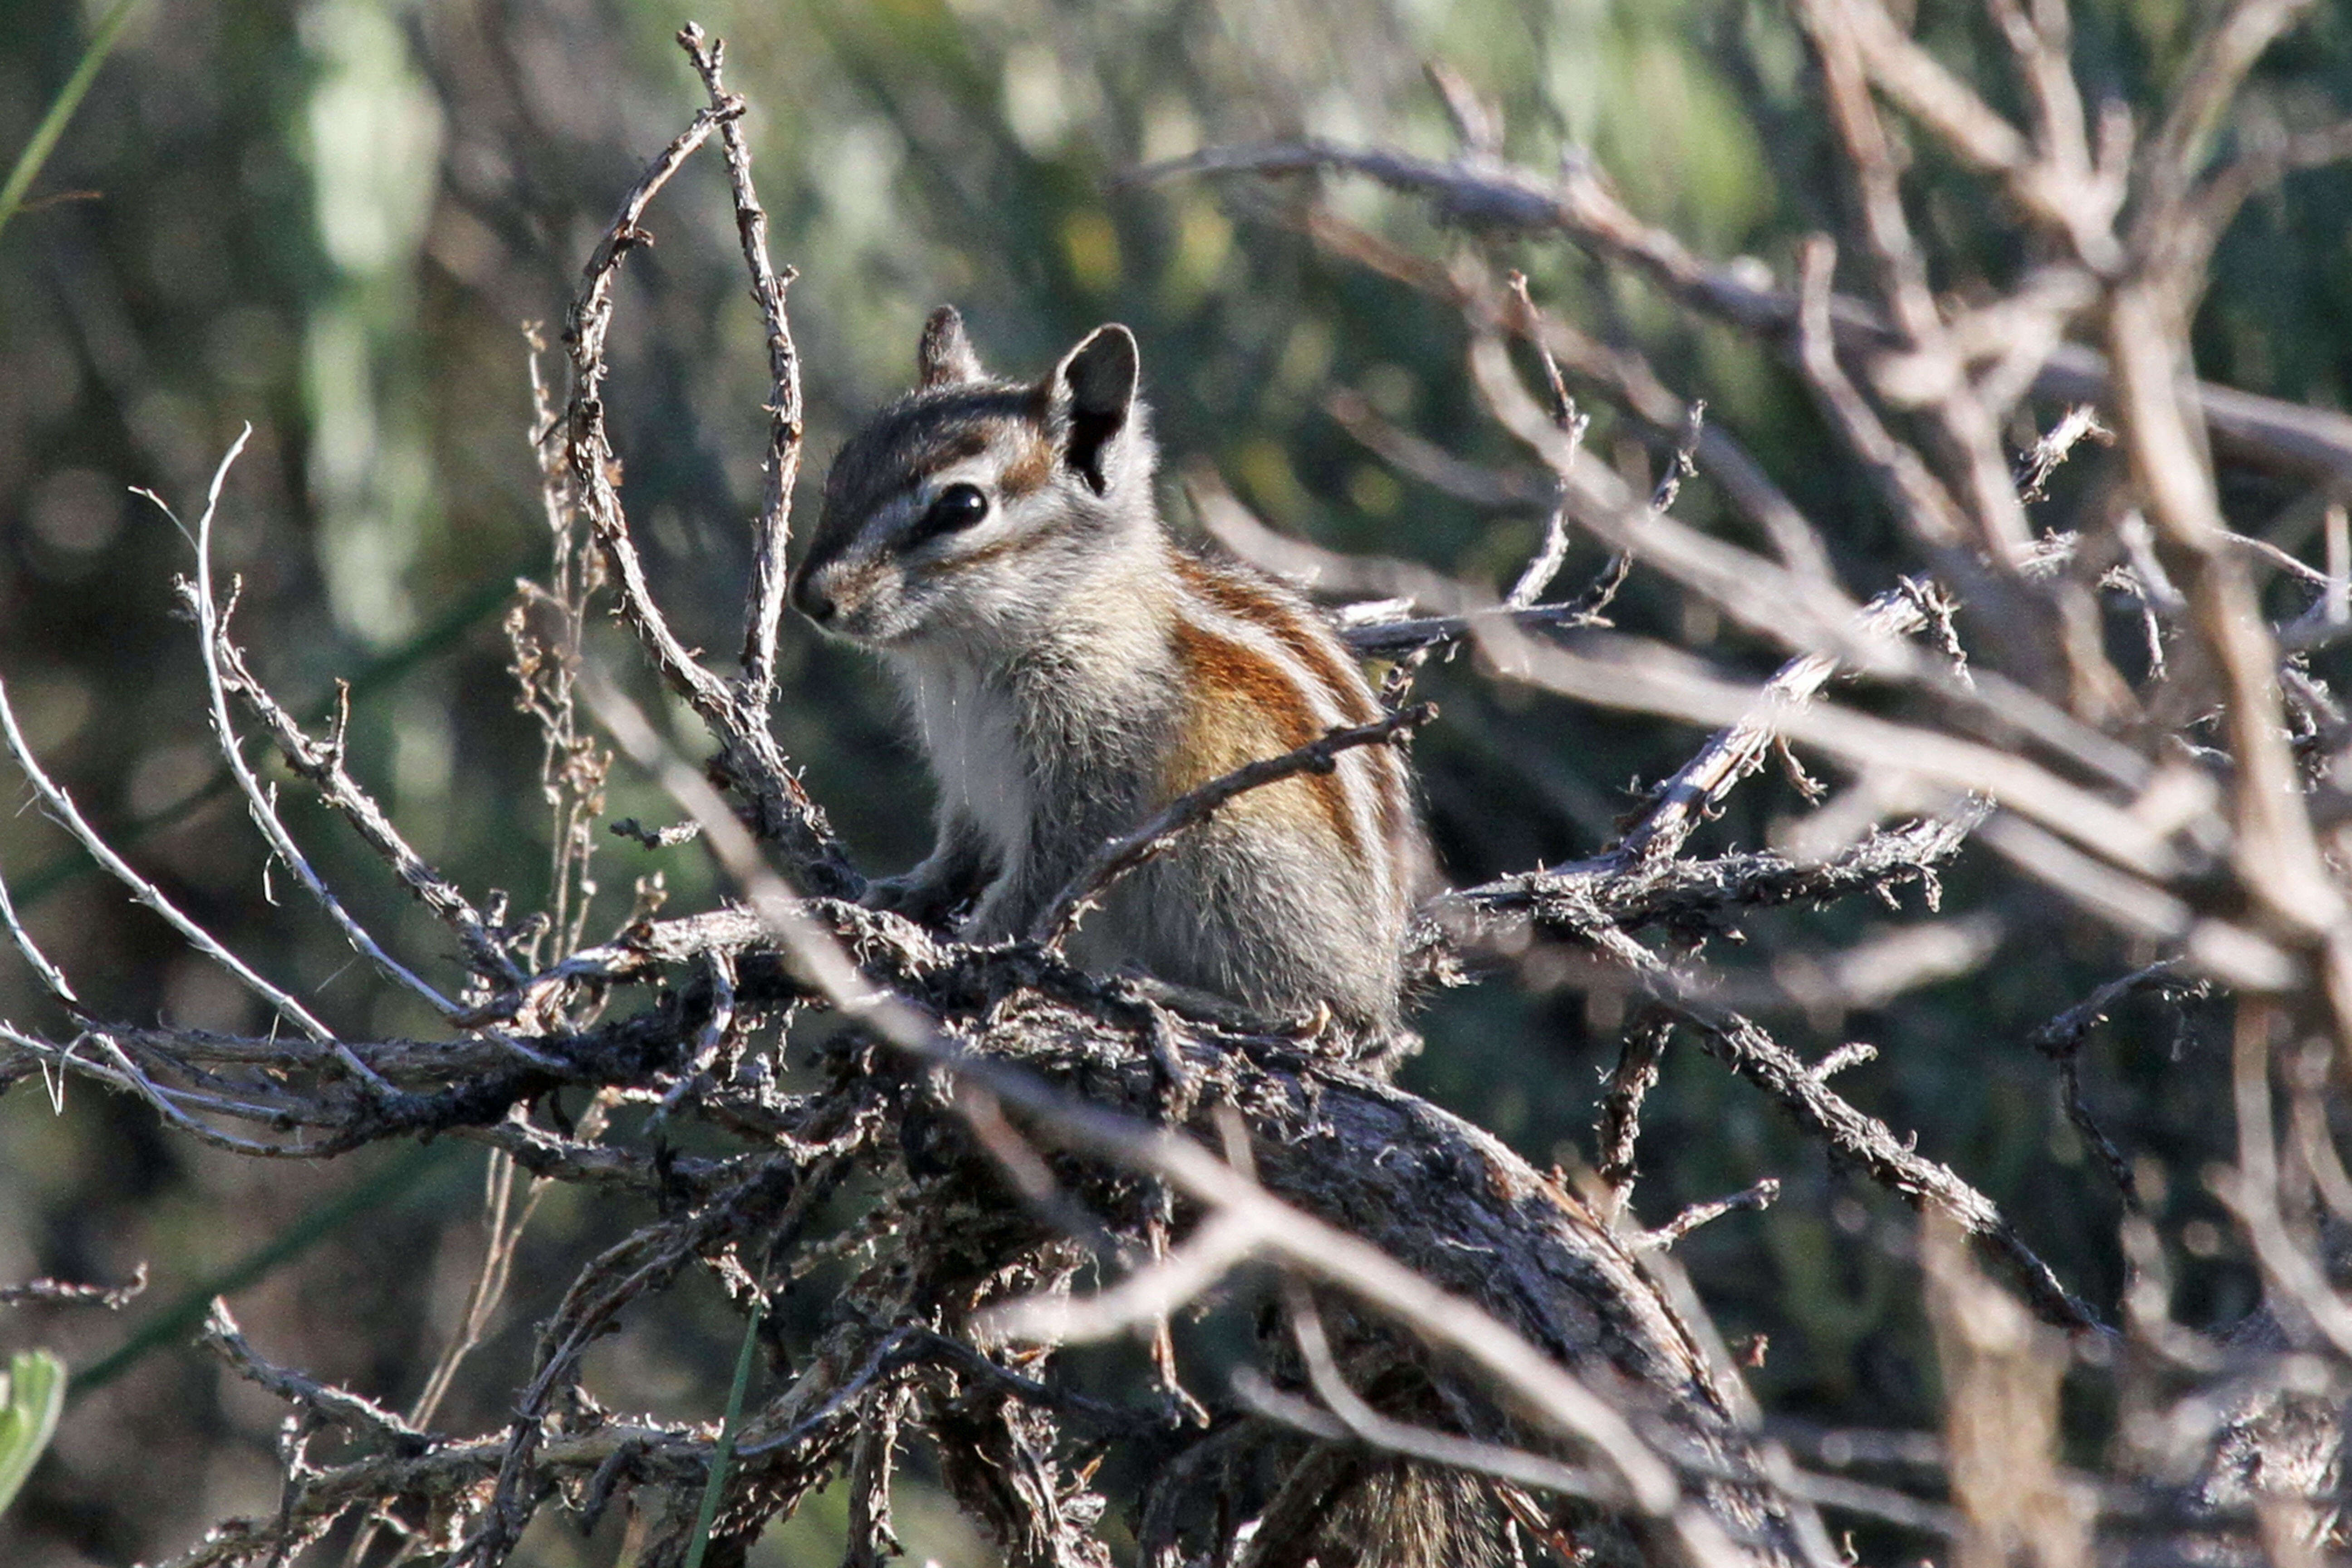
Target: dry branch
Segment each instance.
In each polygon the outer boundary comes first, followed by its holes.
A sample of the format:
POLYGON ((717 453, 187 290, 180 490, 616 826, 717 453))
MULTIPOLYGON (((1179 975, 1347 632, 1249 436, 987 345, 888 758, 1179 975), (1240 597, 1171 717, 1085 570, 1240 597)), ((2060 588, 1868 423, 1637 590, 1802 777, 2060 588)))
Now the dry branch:
POLYGON ((1221 807, 1241 795, 1302 773, 1330 772, 1340 753, 1362 745, 1390 743, 1436 719, 1436 706, 1425 701, 1364 724, 1336 728, 1319 739, 1278 756, 1250 763, 1179 796, 1130 833, 1103 845, 1059 893, 1034 924, 1029 940, 1056 951, 1084 917, 1117 881, 1163 852, 1177 837, 1208 820, 1221 807))
MULTIPOLYGON (((1637 998, 1615 1074, 1604 1089, 1595 1208, 1481 1129, 1367 1074, 1279 1022, 1135 977, 1087 975, 1055 948, 1092 897, 1245 788, 1391 741, 1434 716, 1425 704, 1252 765, 1175 802, 1102 849, 1029 940, 980 947, 852 902, 865 886, 769 730, 790 507, 803 431, 799 366, 751 179, 742 100, 722 86, 723 51, 696 27, 680 36, 709 100, 640 179, 590 259, 565 336, 573 378, 562 419, 549 419, 545 502, 558 543, 592 530, 625 620, 719 746, 707 770, 596 672, 575 667, 592 573, 535 598, 562 626, 551 644, 518 630, 517 671, 555 768, 581 739, 569 720, 577 693, 617 746, 675 797, 741 900, 585 942, 585 848, 602 754, 551 791, 561 848, 551 912, 528 935, 424 862, 343 766, 340 726, 315 741, 270 697, 229 640, 208 561, 217 473, 198 531, 194 589, 215 733, 271 847, 392 984, 425 996, 445 1038, 338 1038, 173 906, 90 828, 38 766, 0 694, 0 729, 44 805, 149 908, 303 1032, 304 1039, 110 1023, 26 931, 0 885, 0 918, 75 1029, 68 1039, 0 1024, 0 1087, 38 1073, 137 1095, 173 1129, 253 1157, 319 1158, 371 1142, 451 1134, 497 1150, 492 1245, 463 1331, 412 1415, 266 1362, 219 1308, 207 1342, 241 1373, 288 1401, 285 1500, 274 1517, 228 1523, 180 1560, 189 1565, 283 1560, 355 1517, 477 1568, 505 1563, 551 1500, 635 1514, 648 1563, 668 1565, 719 1447, 709 1427, 621 1419, 581 1379, 588 1348, 706 1268, 747 1308, 774 1283, 841 1264, 815 1339, 746 1405, 713 1542, 741 1549, 831 1478, 852 1486, 853 1563, 892 1550, 890 1479, 907 1437, 1012 1562, 1092 1568, 1108 1562, 1097 1467, 1115 1444, 1151 1477, 1135 1513, 1143 1562, 1263 1564, 1361 1548, 1324 1535, 1351 1487, 1378 1464, 1444 1471, 1496 1530, 1574 1560, 1694 1568, 1839 1562, 1813 1505, 1951 1541, 1985 1561, 2081 1559, 2093 1507, 2053 1465, 2056 1341, 1933 1236, 1923 1256, 1951 1384, 1950 1505, 1799 1469, 1759 1435, 1738 1373, 1666 1249, 1700 1223, 1772 1201, 1773 1179, 1645 1229, 1630 1210, 1645 1099, 1671 1031, 1691 1036, 1836 1163, 1947 1218, 2000 1266, 2042 1319, 2103 1331, 2102 1315, 1975 1185, 1829 1082, 1872 1048, 1843 1042, 1811 1063, 1758 1019, 1713 1001, 1699 954, 1751 911, 1925 886, 1979 833, 2075 905, 2160 938, 2166 954, 2059 1016, 2032 1038, 2058 1060, 2068 1112, 2126 1184, 2129 1172, 2083 1108, 2076 1057, 2103 1012, 2129 992, 2215 979, 2240 993, 2236 1166, 2215 1184, 2322 1386, 2341 1391, 2352 1365, 2352 1315, 2296 1207, 2351 1202, 2323 1095, 2352 1055, 2352 920, 2285 692, 2311 734, 2338 704, 2260 619, 2257 545, 2225 525, 2204 434, 2252 442, 2273 459, 2352 476, 2352 423, 2200 386, 2187 375, 2185 317, 2239 168, 2203 168, 2216 120, 2293 0, 2245 0, 2207 37, 2151 142, 2090 125, 2054 0, 1993 0, 1991 16, 2022 79, 2029 120, 2015 124, 1913 41, 1879 0, 1801 5, 1848 172, 1875 299, 1835 294, 1826 240, 1792 292, 1704 261, 1631 215, 1587 162, 1555 179, 1512 169, 1498 121, 1456 79, 1437 77, 1466 150, 1450 163, 1318 142, 1206 153, 1140 174, 1349 169, 1434 199, 1449 217, 1555 235, 1793 354, 1919 552, 2001 630, 1964 663, 1953 595, 1924 578, 1862 602, 1833 574, 1818 532, 1728 434, 1633 353, 1601 347, 1516 292, 1388 248, 1320 216, 1321 241, 1457 304, 1472 338, 1471 378, 1501 424, 1551 470, 1544 542, 1501 598, 1403 562, 1360 561, 1279 540, 1209 484, 1202 515, 1244 553, 1391 603, 1347 619, 1359 650, 1401 656, 1398 691, 1428 648, 1472 643, 1489 673, 1714 731, 1613 841, 1586 859, 1458 889, 1433 900, 1416 934, 1415 971, 1446 979, 1465 956, 1567 947, 1594 989, 1637 998), (654 600, 623 513, 602 393, 616 278, 655 195, 715 133, 759 307, 773 397, 739 670, 722 679, 679 642, 654 600), (642 1203, 646 1217, 582 1264, 541 1326, 502 1430, 456 1437, 428 1428, 480 1327, 520 1225, 506 1214, 514 1167, 642 1203), (442 996, 347 913, 299 855, 231 726, 235 692, 299 776, 455 934, 478 983, 461 1004, 442 996), (1968 310, 1930 289, 1883 99, 1965 163, 2001 181, 2060 259, 1968 310), (1998 438, 2031 387, 2097 402, 2128 465, 2127 489, 2078 537, 2033 539, 2024 505, 2072 442, 2045 441, 2022 479, 1998 438), (1747 848, 1687 858, 1698 825, 1790 744, 1820 752, 1855 781, 1809 828, 1822 853, 1747 848), (1645 567, 1786 658, 1762 685, 1642 637, 1600 636, 1599 615, 1630 571, 1645 567), (1162 1327, 1171 1315, 1275 1276, 1268 1322, 1289 1327, 1232 1388, 1191 1405, 1162 1327), (1569 382, 1598 384, 1685 461, 1647 498, 1579 453, 1569 382), (1157 1403, 1128 1406, 1067 1386, 1054 1352, 1129 1331, 1154 1334, 1157 1403), (2095 594, 2122 584, 2172 660, 2127 683, 2106 660, 2095 594), (1714 481, 1771 542, 1771 557, 1706 534, 1668 513, 1684 470, 1714 481), (1594 590, 1540 604, 1576 525, 1614 554, 1594 590), (835 1017, 805 1076, 779 1088, 780 1021, 821 1008, 835 1017), (2271 1101, 2285 1024, 2336 1047, 2303 1048, 2283 1146, 2271 1101), (1547 397, 1520 383, 1500 334, 1538 346, 1547 397), (681 1154, 660 1140, 693 1121, 727 1150, 681 1154), (1886 710, 1827 697, 1833 679, 1872 682, 1886 710), (837 1220, 831 1200, 859 1178, 864 1212, 837 1220), (591 1094, 590 1113, 566 1120, 559 1091, 591 1094), (2086 322, 2108 361, 2066 345, 2086 322)), ((2193 1383, 2165 1417, 2197 1444, 2250 1429, 2225 1413, 2244 1384, 2285 1387, 2288 1363, 2233 1361, 2173 1323, 2153 1281, 2162 1257, 2144 1218, 2116 1335, 2193 1383)), ((1355 406, 1338 410, 1375 449, 1470 491, 1459 464, 1355 406)), ((2284 1542, 2277 1500, 2166 1539, 2284 1542)), ((2110 1517, 2173 1520, 2153 1482, 2095 1500, 2110 1517)), ((2347 568, 2285 563, 2335 618, 2347 568)))
MULTIPOLYGON (((1423 159, 1390 149, 1368 149, 1311 140, 1214 148, 1137 169, 1122 179, 1139 185, 1192 175, 1292 174, 1322 169, 1342 169, 1435 201, 1447 216, 1471 225, 1560 234, 1606 261, 1630 266, 1689 307, 1772 341, 1785 341, 1796 327, 1801 307, 1797 293, 1758 277, 1754 268, 1706 263, 1665 230, 1643 223, 1623 205, 1589 159, 1571 160, 1561 175, 1553 179, 1509 165, 1477 166, 1423 159)), ((2195 396, 2215 437, 2242 455, 2308 475, 2352 480, 2352 416, 2200 383, 2195 396)), ((2060 344, 2031 383, 2034 395, 2065 405, 2104 401, 2112 378, 2108 361, 2086 347, 2060 344)), ((1841 295, 1831 302, 1830 317, 1842 352, 1866 352, 1885 346, 1888 329, 1883 318, 1863 301, 1841 295)))
POLYGON ((148 1284, 148 1269, 142 1263, 130 1281, 119 1286, 80 1283, 44 1278, 0 1287, 0 1306, 43 1305, 97 1305, 117 1310, 144 1292, 148 1284))
POLYGON ((606 426, 602 392, 616 273, 630 250, 650 237, 642 222, 650 202, 698 147, 742 112, 741 101, 719 85, 719 51, 697 28, 679 39, 704 77, 714 101, 664 151, 633 188, 585 268, 582 287, 570 310, 564 338, 572 366, 572 387, 562 426, 572 489, 610 564, 623 614, 667 683, 702 719, 721 748, 713 765, 740 795, 762 837, 779 845, 812 890, 853 896, 864 889, 820 810, 785 763, 766 722, 772 691, 772 646, 781 603, 789 484, 797 465, 799 437, 797 363, 782 312, 782 281, 769 270, 764 251, 764 223, 749 182, 747 154, 739 138, 727 143, 731 171, 740 166, 734 188, 745 255, 752 271, 754 294, 769 324, 772 365, 777 383, 771 428, 769 494, 755 548, 762 565, 751 594, 744 682, 733 688, 705 668, 674 635, 655 601, 631 538, 614 479, 618 465, 606 426))

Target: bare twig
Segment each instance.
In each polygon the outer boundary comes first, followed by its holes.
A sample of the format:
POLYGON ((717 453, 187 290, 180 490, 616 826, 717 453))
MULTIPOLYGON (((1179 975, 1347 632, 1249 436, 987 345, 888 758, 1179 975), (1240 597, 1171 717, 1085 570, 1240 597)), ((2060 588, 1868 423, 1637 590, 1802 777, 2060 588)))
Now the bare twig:
POLYGON ((144 1292, 148 1285, 148 1268, 142 1262, 130 1281, 119 1286, 77 1283, 45 1278, 0 1287, 0 1306, 43 1305, 97 1305, 117 1310, 144 1292))
POLYGON ((1622 1035, 1619 1058, 1605 1083, 1596 1132, 1595 1173, 1610 1192, 1615 1209, 1606 1216, 1614 1221, 1629 1200, 1637 1172, 1636 1152, 1643 1103, 1657 1081, 1664 1050, 1671 1036, 1672 1023, 1666 1016, 1652 1010, 1636 1018, 1622 1035))
POLYGON ((268 1391, 361 1436, 389 1442, 396 1451, 418 1452, 429 1443, 425 1431, 358 1394, 271 1364, 252 1350, 223 1300, 213 1300, 203 1333, 203 1342, 222 1357, 235 1372, 268 1391))
MULTIPOLYGON (((789 378, 797 374, 782 317, 782 281, 759 276, 763 239, 748 226, 743 236, 764 310, 775 309, 771 329, 772 365, 785 386, 771 421, 770 509, 763 514, 760 552, 777 575, 753 590, 753 626, 746 631, 747 682, 738 690, 705 668, 676 637, 655 603, 614 483, 618 463, 608 435, 601 395, 617 270, 629 250, 649 238, 641 220, 651 201, 692 153, 741 110, 740 100, 721 93, 653 163, 632 189, 585 268, 582 288, 571 307, 565 338, 572 366, 572 386, 563 425, 572 487, 612 568, 622 612, 668 684, 698 713, 720 744, 718 770, 742 795, 760 836, 781 845, 812 889, 853 897, 863 889, 819 809, 786 764, 767 726, 767 705, 772 691, 772 658, 791 462, 796 462, 799 414, 788 402, 789 378)), ((740 215, 755 211, 746 175, 738 190, 740 215)), ((700 33, 679 40, 700 65, 700 33)), ((715 53, 710 81, 717 93, 715 53)))
MULTIPOLYGON (((1422 159, 1390 149, 1356 148, 1316 139, 1210 149, 1136 169, 1121 179, 1139 185, 1194 175, 1278 175, 1331 167, 1360 174, 1402 191, 1430 197, 1447 214, 1493 226, 1556 232, 1604 258, 1629 264, 1691 307, 1769 338, 1784 338, 1798 321, 1799 297, 1750 267, 1711 264, 1696 256, 1675 236, 1634 217, 1587 160, 1573 161, 1557 178, 1517 169, 1422 159)), ((2199 384, 2196 399, 2215 435, 2242 451, 2292 469, 2352 479, 2352 416, 2299 406, 2210 384, 2199 384)), ((2068 405, 2104 398, 2112 375, 2110 363, 2095 352, 2070 345, 2054 350, 2032 382, 2032 395, 2068 405)), ((1887 328, 1873 310, 1851 298, 1834 297, 1826 305, 1842 351, 1883 348, 1887 328)))
POLYGON ((456 884, 417 855, 374 799, 345 769, 342 738, 349 716, 349 688, 340 689, 338 710, 328 742, 314 742, 251 674, 225 622, 219 627, 218 653, 226 688, 241 697, 271 734, 290 768, 316 787, 321 798, 348 820, 413 895, 452 930, 476 973, 509 986, 520 984, 523 973, 456 884))
POLYGON ((1434 704, 1423 702, 1361 725, 1336 728, 1319 739, 1284 754, 1246 764, 1180 795, 1128 835, 1105 844, 1069 881, 1034 923, 1028 937, 1051 951, 1059 948, 1083 918, 1118 879, 1163 852, 1175 837, 1202 823, 1235 796, 1301 773, 1330 772, 1340 753, 1361 745, 1387 743, 1433 721, 1438 715, 1434 704))
MULTIPOLYGON (((293 996, 267 981, 221 944, 128 864, 89 826, 68 795, 39 767, 7 701, 5 684, 0 684, 0 737, 54 819, 76 839, 89 857, 128 889, 133 899, 161 917, 192 946, 221 966, 309 1037, 325 1046, 334 1036, 293 996)), ((30 946, 29 937, 19 937, 28 959, 66 1004, 75 1006, 74 994, 58 971, 30 946)), ((8 917, 13 936, 20 931, 12 910, 8 917)))
POLYGON ((2047 482, 2082 440, 2088 438, 2100 445, 2113 444, 2114 435, 2098 422, 2095 409, 2089 405, 2076 405, 2037 442, 2027 456, 2021 485, 2021 498, 2029 502, 2045 499, 2047 482))
POLYGON ((1697 1029, 1706 1047, 1739 1075, 1762 1089, 1809 1130, 1906 1201, 1934 1205, 2000 1259, 2038 1315, 2068 1328, 2100 1328, 2102 1321, 2090 1306, 2064 1287, 1990 1200, 1940 1163, 1924 1157, 1874 1118, 1865 1115, 1830 1089, 1821 1078, 1751 1021, 1733 1014, 1685 1006, 1679 1015, 1697 1029))
MULTIPOLYGON (((227 704, 228 678, 222 654, 224 619, 214 595, 211 563, 213 527, 226 475, 252 434, 247 425, 215 468, 195 531, 196 574, 188 595, 194 611, 210 700, 210 716, 217 747, 248 805, 248 814, 277 858, 289 868, 348 942, 383 974, 423 1000, 446 1017, 457 1016, 462 1007, 395 958, 353 918, 298 847, 277 813, 274 801, 247 764, 227 704)), ((373 1072, 340 1047, 337 1053, 354 1071, 382 1086, 373 1072)))
POLYGON ((1689 1205, 1666 1225, 1640 1235, 1634 1244, 1644 1250, 1666 1251, 1696 1228, 1730 1213, 1760 1211, 1770 1206, 1780 1196, 1780 1184, 1777 1178, 1764 1178, 1739 1193, 1689 1205))
POLYGON ((711 112, 717 117, 751 292, 766 329, 772 387, 763 504, 757 527, 742 652, 741 696, 747 710, 764 715, 773 698, 775 645, 787 583, 786 562, 791 502, 801 456, 803 416, 799 363, 785 309, 785 291, 797 275, 787 266, 780 274, 771 265, 766 249, 767 219, 751 184, 749 145, 742 130, 743 100, 722 88, 723 40, 708 40, 700 28, 690 22, 677 36, 709 93, 711 112))
POLYGON ((689 822, 675 824, 657 828, 647 828, 633 817, 618 819, 608 825, 608 830, 616 836, 630 838, 649 849, 671 848, 692 841, 700 835, 700 825, 689 822))
MULTIPOLYGON (((1573 467, 1590 426, 1590 418, 1579 411, 1567 387, 1557 361, 1541 332, 1542 315, 1534 303, 1525 274, 1514 271, 1508 278, 1514 299, 1526 317, 1528 335, 1536 345, 1552 398, 1550 413, 1554 423, 1566 439, 1566 450, 1557 460, 1561 469, 1573 467)), ((1563 500, 1556 501, 1547 521, 1542 545, 1504 597, 1505 605, 1515 610, 1536 605, 1563 565, 1570 542, 1570 511, 1563 500)), ((1620 553, 1610 569, 1619 583, 1631 558, 1620 553)), ((1680 458, 1669 473, 1677 475, 1687 458, 1680 458)), ((1694 437, 1699 426, 1694 416, 1694 437)))

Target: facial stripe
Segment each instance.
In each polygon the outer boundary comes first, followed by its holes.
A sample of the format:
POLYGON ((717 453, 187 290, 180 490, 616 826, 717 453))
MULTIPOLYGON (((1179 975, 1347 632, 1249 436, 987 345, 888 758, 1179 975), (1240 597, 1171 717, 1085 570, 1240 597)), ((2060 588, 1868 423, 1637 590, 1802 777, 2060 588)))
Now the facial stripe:
POLYGON ((982 563, 1017 555, 1050 542, 1049 536, 1035 532, 1009 532, 985 543, 954 555, 951 559, 952 567, 960 570, 982 563))
POLYGON ((1034 416, 1032 389, 998 384, 958 384, 949 388, 916 394, 886 408, 838 452, 826 479, 821 517, 811 551, 815 557, 838 554, 862 535, 874 514, 939 472, 1006 444, 1030 445, 1042 439, 1042 426, 1034 416))
POLYGON ((1020 453, 999 473, 998 485, 1001 494, 1007 499, 1016 499, 1029 495, 1044 488, 1053 477, 1054 451, 1047 441, 1033 433, 1024 444, 1020 453))

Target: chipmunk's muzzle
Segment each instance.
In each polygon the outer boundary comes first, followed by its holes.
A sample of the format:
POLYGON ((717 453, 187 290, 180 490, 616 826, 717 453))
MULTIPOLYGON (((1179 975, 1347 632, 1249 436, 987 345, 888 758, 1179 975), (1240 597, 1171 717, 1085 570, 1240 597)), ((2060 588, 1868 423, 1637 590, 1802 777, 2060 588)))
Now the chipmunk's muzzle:
POLYGON ((790 598, 796 608, 819 628, 830 634, 858 643, 885 642, 904 632, 903 585, 888 566, 868 560, 835 560, 802 574, 793 583, 790 598))
POLYGON ((792 587, 792 599, 794 605, 803 615, 821 627, 828 627, 836 616, 838 606, 832 595, 815 575, 803 574, 796 579, 792 587))

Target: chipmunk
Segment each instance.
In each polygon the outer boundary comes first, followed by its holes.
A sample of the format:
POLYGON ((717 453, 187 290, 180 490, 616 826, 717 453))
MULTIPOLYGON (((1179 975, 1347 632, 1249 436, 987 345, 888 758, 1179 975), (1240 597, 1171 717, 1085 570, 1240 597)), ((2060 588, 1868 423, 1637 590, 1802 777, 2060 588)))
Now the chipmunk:
MULTIPOLYGON (((990 377, 952 307, 929 317, 917 353, 919 384, 847 441, 830 468, 815 537, 792 581, 793 603, 824 630, 878 652, 909 700, 940 792, 937 848, 906 876, 878 883, 868 900, 932 923, 971 904, 960 933, 982 942, 1021 937, 1099 847, 1180 795, 1250 762, 1276 756, 1381 712, 1354 658, 1300 596, 1248 569, 1198 555, 1171 541, 1154 495, 1157 455, 1139 387, 1139 346, 1124 325, 1097 329, 1034 385, 990 377)), ((1343 752, 1330 773, 1302 773, 1238 796, 1115 886, 1070 942, 1072 957, 1089 969, 1134 964, 1159 979, 1289 1017, 1328 1014, 1369 1055, 1397 1046, 1402 944, 1425 854, 1404 761, 1391 745, 1343 752)))

